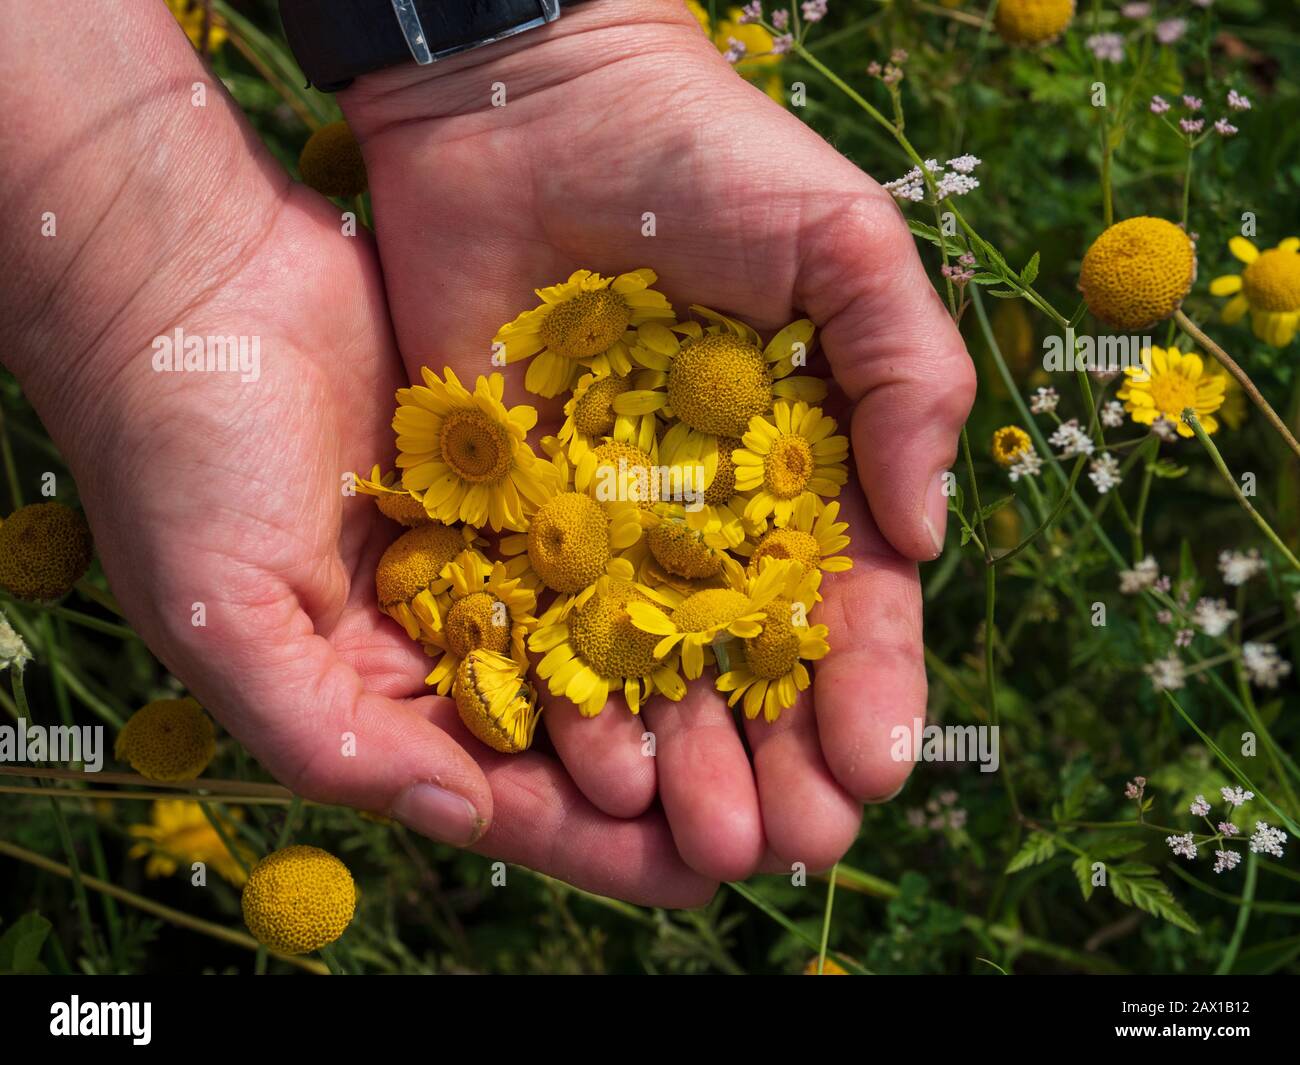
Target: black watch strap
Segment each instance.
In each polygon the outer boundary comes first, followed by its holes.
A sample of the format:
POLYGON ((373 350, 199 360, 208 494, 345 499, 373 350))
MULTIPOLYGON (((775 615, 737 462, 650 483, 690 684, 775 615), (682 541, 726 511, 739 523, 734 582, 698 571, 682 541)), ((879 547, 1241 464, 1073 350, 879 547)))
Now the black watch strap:
POLYGON ((560 16, 560 0, 279 0, 281 18, 288 43, 312 86, 330 93, 346 87, 356 76, 408 62, 429 63, 545 24, 560 16))

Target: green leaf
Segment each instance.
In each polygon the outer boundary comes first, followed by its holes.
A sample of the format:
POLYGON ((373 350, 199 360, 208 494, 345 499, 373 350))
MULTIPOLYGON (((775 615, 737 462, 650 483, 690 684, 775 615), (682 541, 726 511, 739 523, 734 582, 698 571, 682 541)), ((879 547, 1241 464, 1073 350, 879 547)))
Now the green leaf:
POLYGON ((988 289, 986 294, 1002 299, 1019 298, 1021 293, 1013 289, 988 289))
POLYGON ((1163 459, 1150 463, 1149 468, 1154 477, 1165 479, 1177 479, 1183 476, 1189 471, 1189 467, 1178 465, 1168 460, 1163 459))
POLYGON ((1019 851, 1008 864, 1006 871, 1012 873, 1040 864, 1054 855, 1058 847, 1054 837, 1045 833, 1036 831, 1030 834, 1019 851))
POLYGON ((38 958, 44 943, 52 928, 51 922, 35 910, 19 918, 0 938, 0 973, 37 973, 46 971, 38 958))
POLYGON ((980 519, 985 520, 1016 498, 1014 494, 1010 494, 1001 498, 994 502, 981 507, 980 514, 980 519))
POLYGON ((1136 908, 1167 921, 1193 934, 1199 934, 1201 930, 1176 900, 1168 886, 1156 877, 1154 867, 1139 863, 1125 863, 1107 870, 1108 883, 1115 897, 1122 903, 1136 908))
POLYGON ((1036 251, 1020 273, 1020 281, 1027 286, 1032 284, 1038 275, 1040 262, 1040 253, 1036 251))

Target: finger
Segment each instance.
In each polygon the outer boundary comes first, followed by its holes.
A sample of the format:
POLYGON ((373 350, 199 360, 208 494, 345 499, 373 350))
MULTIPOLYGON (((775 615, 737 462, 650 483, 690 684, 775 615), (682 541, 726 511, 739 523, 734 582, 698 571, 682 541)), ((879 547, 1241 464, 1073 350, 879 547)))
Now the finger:
POLYGON ((676 704, 660 696, 652 699, 642 712, 654 737, 660 798, 679 852, 689 866, 710 879, 737 880, 750 876, 762 858, 765 846, 758 797, 749 761, 726 702, 704 681, 690 685, 684 698, 676 704))
POLYGON ((834 204, 834 212, 810 220, 797 292, 799 302, 822 328, 821 341, 835 378, 856 406, 850 431, 859 477, 881 533, 900 554, 915 561, 933 559, 942 551, 948 510, 943 477, 955 460, 959 434, 975 395, 975 373, 958 330, 927 277, 903 217, 888 195, 878 189, 834 204))
POLYGON ((620 694, 610 699, 603 711, 594 718, 584 718, 576 706, 566 698, 551 696, 542 688, 542 699, 545 706, 542 721, 561 760, 579 789, 596 808, 613 817, 632 818, 642 814, 654 800, 657 786, 655 758, 646 753, 645 722, 628 712, 620 694))
POLYGON ((747 720, 745 727, 752 755, 765 836, 769 848, 784 873, 796 861, 812 872, 827 869, 842 857, 857 837, 861 816, 861 804, 836 781, 823 758, 811 698, 805 693, 773 723, 759 719, 747 720))
MULTIPOLYGON (((646 906, 697 907, 706 904, 717 889, 717 881, 700 875, 682 860, 664 814, 656 810, 630 821, 601 812, 580 792, 558 760, 534 750, 514 757, 485 751, 481 763, 493 793, 495 817, 491 830, 472 848, 478 853, 534 868, 585 890, 646 906)), ((432 716, 452 737, 470 741, 446 700, 434 700, 432 716)))
POLYGON ((849 485, 841 496, 841 518, 849 523, 854 539, 846 552, 854 561, 852 570, 826 576, 821 587, 823 599, 813 616, 829 627, 830 653, 814 666, 813 695, 821 747, 833 776, 848 793, 867 803, 891 798, 903 785, 912 767, 911 761, 893 758, 893 729, 903 725, 911 732, 914 720, 925 718, 927 685, 923 657, 920 587, 915 564, 900 557, 878 534, 856 486, 849 485))

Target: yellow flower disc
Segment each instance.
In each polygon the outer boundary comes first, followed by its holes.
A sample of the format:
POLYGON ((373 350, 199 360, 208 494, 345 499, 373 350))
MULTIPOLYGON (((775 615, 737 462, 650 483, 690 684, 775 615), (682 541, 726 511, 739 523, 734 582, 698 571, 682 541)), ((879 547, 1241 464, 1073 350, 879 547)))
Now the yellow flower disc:
POLYGON ((155 781, 176 782, 195 779, 205 770, 215 753, 215 731, 212 721, 193 697, 179 699, 162 699, 149 703, 131 716, 118 735, 115 746, 115 757, 130 764, 139 774, 155 781))
POLYGON ((1075 11, 1075 0, 1002 0, 998 6, 995 18, 995 27, 1000 37, 1009 43, 1031 45, 1047 42, 1059 36, 1071 22, 1075 11))
POLYGON ((32 601, 54 600, 66 595, 85 573, 91 562, 93 544, 90 531, 83 514, 60 503, 49 502, 25 506, 17 510, 0 525, 0 586, 17 598, 32 601))
POLYGON ((1032 447, 1031 439, 1024 430, 1016 426, 1005 426, 995 431, 992 440, 992 449, 995 460, 1004 467, 1011 465, 1032 447))
POLYGON ((728 502, 735 494, 736 471, 732 453, 736 449, 742 446, 741 439, 733 437, 721 437, 717 439, 718 461, 716 473, 705 492, 703 502, 709 506, 716 506, 728 502))
POLYGON ((1300 255, 1294 251, 1275 248, 1262 252, 1245 267, 1242 277, 1242 285, 1251 307, 1276 312, 1291 312, 1300 311, 1300 255))
POLYGON ((621 338, 631 323, 634 312, 624 297, 608 288, 584 292, 554 306, 541 325, 539 333, 548 350, 571 359, 591 358, 605 352, 621 338))
POLYGON ((474 650, 483 648, 500 653, 508 653, 511 641, 511 623, 508 609, 493 594, 479 591, 455 600, 447 615, 445 625, 448 647, 456 658, 463 658, 474 650))
POLYGON ((609 477, 613 487, 618 488, 620 484, 620 462, 624 463, 621 476, 626 478, 627 501, 646 507, 658 500, 659 484, 653 460, 643 451, 634 445, 615 440, 607 440, 591 452, 596 464, 596 484, 598 488, 603 477, 609 477), (633 493, 644 494, 644 498, 632 498, 633 493), (602 475, 602 469, 609 472, 602 475))
POLYGON ((774 442, 764 461, 764 484, 773 495, 781 499, 794 499, 803 492, 812 476, 815 464, 810 444, 802 436, 791 434, 782 436, 774 442))
POLYGON ((688 527, 683 521, 663 520, 646 533, 647 543, 654 558, 670 573, 690 579, 702 579, 714 576, 722 569, 723 555, 706 544, 701 533, 688 527))
POLYGON ((463 659, 458 667, 453 687, 453 695, 463 724, 481 742, 502 753, 519 753, 530 747, 539 715, 536 692, 520 675, 520 667, 510 658, 481 649, 473 651, 463 659))
POLYGON ((738 438, 747 430, 751 416, 768 413, 772 405, 772 386, 763 352, 755 345, 730 333, 720 333, 685 341, 670 362, 667 386, 668 401, 674 415, 690 427, 701 432, 738 438))
POLYGON ((506 430, 483 411, 473 406, 450 411, 443 419, 439 439, 443 460, 462 480, 472 483, 486 483, 495 484, 501 481, 509 471, 513 456, 510 439, 506 430))
POLYGON ((436 580, 444 567, 466 548, 463 534, 456 528, 438 523, 416 526, 403 534, 387 548, 381 557, 376 570, 376 589, 379 602, 382 607, 409 602, 436 580))
POLYGON ((1170 317, 1179 306, 1191 287, 1196 275, 1195 247, 1186 232, 1165 219, 1141 216, 1116 223, 1099 235, 1085 254, 1080 273, 1079 287, 1090 310, 1100 319, 1116 329, 1144 330, 1170 317))
POLYGON ((703 632, 718 625, 731 622, 745 612, 749 605, 749 598, 743 593, 730 588, 718 588, 699 591, 686 598, 672 613, 672 621, 680 632, 703 632))
POLYGON ((763 559, 768 558, 781 560, 794 559, 802 564, 804 573, 819 566, 822 558, 820 546, 815 536, 810 533, 790 528, 778 528, 765 533, 758 541, 748 566, 748 573, 753 574, 759 573, 763 559))
POLYGON ((408 527, 424 526, 432 521, 422 503, 408 493, 380 493, 374 497, 377 509, 387 518, 408 527))
MULTIPOLYGON (((821 973, 818 972, 818 958, 814 957, 807 964, 802 975, 843 976, 851 975, 845 969, 832 959, 828 957, 824 959, 821 973)), ((955 7, 956 3, 949 2, 949 0, 944 0, 944 7, 955 7)))
POLYGON ((345 120, 324 125, 313 133, 302 150, 299 161, 299 170, 305 184, 326 196, 340 198, 352 198, 366 191, 367 179, 365 164, 359 144, 345 120))
POLYGON ((599 438, 611 434, 615 426, 616 414, 613 408, 614 399, 631 388, 628 377, 611 375, 593 381, 582 396, 576 400, 573 415, 574 425, 578 431, 588 436, 599 438))
POLYGON ((626 610, 626 604, 634 601, 651 602, 630 583, 622 580, 611 580, 607 592, 593 594, 588 601, 576 610, 569 623, 570 641, 585 661, 600 677, 613 678, 640 677, 649 674, 659 666, 652 652, 661 637, 636 628, 626 610))
POLYGON ((288 955, 304 954, 331 944, 344 933, 354 914, 357 896, 355 884, 348 869, 338 858, 319 848, 303 845, 293 845, 274 852, 254 865, 243 891, 242 907, 245 923, 255 938, 271 950, 288 955))
POLYGON ((601 576, 610 560, 609 521, 601 505, 587 495, 574 492, 563 492, 542 505, 533 517, 527 534, 528 554, 533 569, 550 589, 563 593, 575 593, 583 590, 601 576))
POLYGON ((759 635, 743 641, 745 660, 751 671, 759 677, 771 680, 781 678, 791 671, 799 660, 800 636, 794 625, 794 605, 788 598, 778 597, 767 606, 762 630, 759 635))

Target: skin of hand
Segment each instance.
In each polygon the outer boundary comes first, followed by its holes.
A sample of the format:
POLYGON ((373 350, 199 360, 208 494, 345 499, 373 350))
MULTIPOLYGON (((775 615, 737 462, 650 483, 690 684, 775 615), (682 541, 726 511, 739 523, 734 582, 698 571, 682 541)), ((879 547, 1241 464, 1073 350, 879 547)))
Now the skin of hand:
MULTIPOLYGON (((932 560, 942 548, 947 502, 941 487, 976 388, 974 372, 959 334, 924 272, 902 215, 884 190, 795 118, 735 74, 677 0, 600 0, 570 8, 550 27, 428 67, 409 65, 364 77, 338 97, 365 153, 388 303, 408 375, 418 381, 420 365, 451 366, 464 381, 492 371, 490 342, 498 327, 537 302, 532 288, 561 281, 579 265, 610 274, 649 265, 681 315, 694 302, 738 316, 768 334, 803 314, 812 318, 844 402, 834 409, 851 437, 860 483, 842 492, 842 518, 851 523, 853 571, 827 575, 815 620, 829 624, 831 654, 816 665, 814 688, 776 723, 745 722, 743 741, 722 698, 702 681, 678 705, 657 697, 635 718, 616 697, 598 718, 584 720, 567 700, 544 697, 546 730, 578 787, 599 809, 626 819, 643 814, 658 795, 685 862, 709 879, 740 879, 753 872, 826 867, 841 857, 858 833, 861 801, 884 801, 900 789, 912 765, 891 758, 891 730, 926 715, 917 560, 932 560), (655 734, 656 757, 642 754, 645 731, 655 734), (655 236, 643 235, 644 213, 654 212, 655 236), (456 247, 451 259, 433 249, 456 247)), ((507 371, 507 403, 531 403, 553 418, 556 406, 523 391, 521 364, 507 371)))
MULTIPOLYGON (((536 751, 512 758, 485 749, 462 728, 452 701, 424 694, 429 661, 376 607, 373 576, 378 556, 399 531, 364 497, 344 498, 343 478, 392 448, 393 391, 407 380, 389 324, 378 263, 368 237, 343 237, 337 208, 291 179, 267 152, 160 3, 69 8, 2 0, 7 32, 0 36, 0 207, 13 222, 0 230, 0 350, 72 470, 110 584, 132 624, 155 653, 270 773, 306 798, 388 813, 426 835, 546 872, 590 890, 650 905, 689 906, 705 903, 718 886, 681 860, 662 811, 627 820, 605 813, 584 797, 554 756, 536 751), (181 327, 188 336, 259 336, 259 379, 242 383, 238 374, 154 372, 152 341, 181 327), (66 60, 68 40, 90 41, 72 75, 66 60), (206 625, 192 625, 196 602, 204 604, 206 625), (194 106, 196 84, 206 89, 205 106, 194 106), (355 756, 344 755, 348 734, 355 736, 355 756), (51 215, 56 235, 41 236, 51 215)), ((448 237, 427 250, 451 262, 461 254, 448 237)), ((27 469, 28 497, 43 471, 27 469)))

